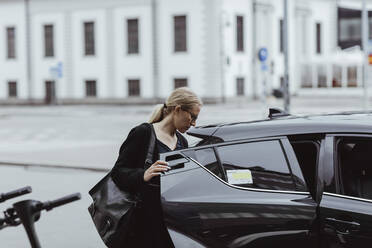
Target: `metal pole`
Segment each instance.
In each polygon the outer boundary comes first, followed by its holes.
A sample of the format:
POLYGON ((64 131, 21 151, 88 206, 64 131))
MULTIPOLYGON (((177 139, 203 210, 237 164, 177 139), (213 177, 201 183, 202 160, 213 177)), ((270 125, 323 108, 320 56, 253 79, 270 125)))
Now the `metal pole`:
POLYGON ((224 40, 225 17, 226 13, 223 9, 220 13, 220 23, 219 27, 220 37, 220 65, 221 89, 221 99, 222 103, 225 103, 226 102, 225 95, 225 69, 226 57, 224 45, 225 45, 224 40))
POLYGON ((153 96, 156 102, 159 103, 161 102, 161 95, 159 81, 159 67, 158 46, 158 38, 157 34, 158 30, 158 24, 157 17, 158 19, 157 10, 157 0, 152 0, 151 4, 152 18, 152 39, 153 63, 153 96))
POLYGON ((368 13, 366 7, 366 0, 362 0, 362 38, 363 58, 363 80, 364 100, 364 110, 368 110, 368 13))
POLYGON ((28 87, 28 99, 30 104, 32 101, 32 84, 31 65, 31 35, 30 31, 31 27, 30 18, 30 6, 29 0, 25 0, 25 15, 26 35, 26 71, 28 87))
POLYGON ((257 43, 257 29, 256 27, 257 23, 256 18, 257 20, 256 9, 257 8, 256 5, 257 5, 256 0, 253 0, 253 6, 252 4, 253 12, 252 18, 253 16, 252 23, 252 55, 253 53, 252 60, 252 65, 251 69, 252 73, 252 85, 253 99, 259 99, 259 93, 257 90, 257 43))
POLYGON ((291 112, 290 111, 290 103, 289 82, 289 75, 288 54, 288 26, 288 0, 284 0, 284 8, 283 29, 283 35, 284 55, 284 89, 283 87, 284 95, 284 108, 287 113, 291 112))

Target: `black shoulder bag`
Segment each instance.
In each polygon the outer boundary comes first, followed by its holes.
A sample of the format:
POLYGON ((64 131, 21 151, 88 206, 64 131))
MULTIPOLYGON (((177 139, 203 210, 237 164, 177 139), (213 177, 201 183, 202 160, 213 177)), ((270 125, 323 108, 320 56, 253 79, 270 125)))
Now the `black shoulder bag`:
MULTIPOLYGON (((140 201, 139 197, 132 193, 120 190, 113 181, 111 175, 111 170, 107 175, 96 184, 89 192, 89 193, 93 199, 93 203, 87 208, 92 218, 98 232, 107 247, 113 248, 122 245, 127 239, 130 234, 130 230, 132 226, 134 217, 135 210, 140 201)), ((155 144, 155 136, 153 128, 151 127, 150 141, 145 162, 145 167, 151 166, 155 144)))

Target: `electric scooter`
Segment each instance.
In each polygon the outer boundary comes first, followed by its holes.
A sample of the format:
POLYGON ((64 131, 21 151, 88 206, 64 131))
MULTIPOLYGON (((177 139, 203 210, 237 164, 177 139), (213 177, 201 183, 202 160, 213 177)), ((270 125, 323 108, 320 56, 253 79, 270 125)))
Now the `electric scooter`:
MULTIPOLYGON (((0 230, 6 227, 13 226, 17 226, 22 223, 24 227, 30 242, 32 248, 41 248, 37 234, 35 230, 34 223, 38 221, 41 215, 41 211, 44 210, 49 211, 56 207, 58 207, 72 202, 81 199, 80 193, 76 193, 51 201, 47 201, 43 202, 36 200, 25 200, 14 203, 12 208, 8 208, 4 213, 4 218, 0 218, 0 230)), ((26 194, 30 193, 32 190, 30 186, 22 188, 4 194, 0 194, 0 203, 13 198, 26 194)))

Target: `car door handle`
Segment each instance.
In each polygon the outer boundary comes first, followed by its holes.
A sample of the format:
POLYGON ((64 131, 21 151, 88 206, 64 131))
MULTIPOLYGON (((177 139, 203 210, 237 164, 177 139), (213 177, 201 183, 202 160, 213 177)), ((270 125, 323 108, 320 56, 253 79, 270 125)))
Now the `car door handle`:
POLYGON ((168 163, 168 165, 171 169, 172 170, 177 169, 184 168, 184 163, 190 162, 189 161, 189 160, 180 154, 174 154, 166 157, 165 159, 168 163))
POLYGON ((352 232, 359 231, 360 227, 360 224, 354 221, 348 221, 340 220, 333 218, 326 218, 325 220, 329 222, 338 224, 338 226, 336 227, 340 227, 340 224, 342 228, 338 229, 340 228, 336 228, 336 230, 338 233, 346 235, 351 233, 352 232), (343 230, 340 230, 341 229, 343 230))

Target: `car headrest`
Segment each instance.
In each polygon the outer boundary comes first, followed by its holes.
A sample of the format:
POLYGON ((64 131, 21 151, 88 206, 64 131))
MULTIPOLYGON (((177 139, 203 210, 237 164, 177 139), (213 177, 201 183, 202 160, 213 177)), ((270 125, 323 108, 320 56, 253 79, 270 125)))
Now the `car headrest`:
POLYGON ((369 166, 365 163, 372 164, 372 142, 365 141, 361 141, 357 143, 356 143, 351 152, 351 158, 354 162, 353 168, 354 167, 364 168, 368 167, 372 166, 372 165, 369 166))

